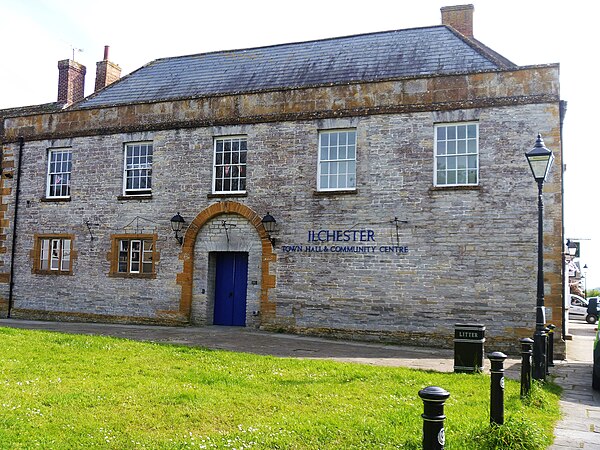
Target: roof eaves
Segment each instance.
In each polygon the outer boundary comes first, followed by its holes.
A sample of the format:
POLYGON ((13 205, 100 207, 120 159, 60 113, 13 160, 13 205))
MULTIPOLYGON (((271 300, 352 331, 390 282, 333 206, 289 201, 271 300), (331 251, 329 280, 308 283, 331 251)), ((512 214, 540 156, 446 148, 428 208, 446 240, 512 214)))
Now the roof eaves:
POLYGON ((4 109, 0 109, 0 118, 20 117, 30 115, 36 115, 51 112, 55 112, 63 110, 65 104, 62 102, 53 102, 49 103, 9 108, 4 109))
POLYGON ((514 65, 511 67, 500 67, 497 69, 488 69, 461 71, 442 73, 414 75, 400 77, 396 77, 369 79, 365 79, 335 83, 328 83, 282 87, 248 90, 225 92, 211 93, 189 96, 176 96, 160 98, 155 98, 151 100, 120 102, 113 102, 100 105, 81 106, 76 109, 83 110, 102 109, 115 107, 136 105, 188 100, 196 100, 208 98, 231 96, 249 94, 255 94, 282 91, 289 91, 349 85, 407 80, 416 79, 423 79, 450 76, 455 76, 486 73, 500 72, 524 68, 552 66, 553 65, 542 65, 522 67, 514 65))

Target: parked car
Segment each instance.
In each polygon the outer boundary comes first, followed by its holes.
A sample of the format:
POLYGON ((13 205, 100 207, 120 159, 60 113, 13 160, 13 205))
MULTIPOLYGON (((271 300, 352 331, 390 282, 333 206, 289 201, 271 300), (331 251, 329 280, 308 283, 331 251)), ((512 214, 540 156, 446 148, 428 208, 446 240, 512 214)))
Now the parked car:
POLYGON ((597 330, 596 337, 594 345, 593 358, 592 388, 595 390, 600 390, 600 325, 597 330))
POLYGON ((579 296, 574 294, 570 294, 570 306, 568 312, 568 316, 569 320, 577 318, 581 319, 585 319, 587 315, 587 310, 588 304, 587 300, 579 296))
POLYGON ((585 319, 587 323, 592 324, 597 323, 600 315, 600 308, 598 302, 598 297, 589 297, 588 299, 587 314, 585 319))

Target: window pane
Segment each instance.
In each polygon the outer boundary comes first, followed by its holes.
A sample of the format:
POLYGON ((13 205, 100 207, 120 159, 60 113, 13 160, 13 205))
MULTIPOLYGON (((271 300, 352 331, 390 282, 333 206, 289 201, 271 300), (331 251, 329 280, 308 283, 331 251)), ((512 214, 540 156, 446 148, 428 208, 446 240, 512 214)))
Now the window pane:
POLYGON ((468 138, 476 138, 477 136, 477 126, 474 124, 470 124, 472 125, 468 125, 468 133, 467 131, 468 138))
POLYGON ((48 270, 49 268, 49 251, 50 241, 47 239, 42 239, 41 244, 40 264, 40 268, 43 270, 48 270))
POLYGON ((447 167, 446 158, 444 157, 438 157, 437 160, 438 162, 437 166, 438 170, 445 170, 447 167))
POLYGON ((61 269, 59 270, 65 271, 69 271, 70 269, 70 250, 71 242, 69 239, 65 239, 63 240, 62 241, 62 250, 61 269))
POLYGON ((468 183, 470 184, 474 184, 478 183, 477 175, 477 171, 475 170, 469 170, 468 173, 468 183))
POLYGON ((476 153, 477 151, 477 141, 475 140, 468 140, 467 143, 468 152, 471 153, 476 153))
POLYGON ((446 172, 444 171, 438 171, 437 174, 437 184, 444 185, 442 184, 446 184, 446 172))
POLYGON ((444 142, 438 142, 437 145, 437 153, 438 155, 442 155, 446 154, 446 143, 444 142))
POLYGON ((469 156, 468 159, 468 168, 472 169, 476 169, 477 167, 477 156, 469 156))
POLYGON ((352 146, 348 146, 348 151, 347 158, 350 159, 355 159, 356 157, 356 148, 353 144, 352 146))
POLYGON ((451 141, 447 143, 447 153, 450 154, 456 154, 456 141, 451 141))
POLYGON ((460 139, 465 139, 466 137, 466 126, 462 125, 457 127, 457 138, 460 139))
POLYGON ((328 181, 328 176, 326 175, 321 175, 320 180, 320 187, 324 189, 325 189, 329 188, 328 181))
POLYGON ((446 138, 446 128, 444 127, 438 127, 437 130, 437 139, 440 140, 445 140, 446 138))
POLYGON ((456 173, 455 171, 451 171, 447 173, 447 184, 456 184, 456 173))

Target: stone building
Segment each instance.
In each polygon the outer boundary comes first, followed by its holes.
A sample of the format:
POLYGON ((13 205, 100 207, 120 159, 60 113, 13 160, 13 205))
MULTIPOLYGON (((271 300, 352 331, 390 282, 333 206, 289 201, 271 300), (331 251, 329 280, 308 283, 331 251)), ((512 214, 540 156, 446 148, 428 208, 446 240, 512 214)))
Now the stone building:
POLYGON ((451 346, 455 323, 480 323, 486 325, 488 345, 509 349, 534 331, 536 282, 537 190, 524 156, 540 132, 557 159, 544 189, 546 317, 562 331, 563 315, 561 108, 558 64, 518 66, 473 38, 473 6, 442 7, 442 25, 155 60, 121 79, 106 53, 94 95, 81 99, 84 69, 71 60, 58 63, 68 82, 56 104, 2 111, 2 183, 0 251, 0 308, 4 317, 190 325, 220 324, 396 342, 451 346), (170 225, 174 217, 185 220, 177 238, 170 225))

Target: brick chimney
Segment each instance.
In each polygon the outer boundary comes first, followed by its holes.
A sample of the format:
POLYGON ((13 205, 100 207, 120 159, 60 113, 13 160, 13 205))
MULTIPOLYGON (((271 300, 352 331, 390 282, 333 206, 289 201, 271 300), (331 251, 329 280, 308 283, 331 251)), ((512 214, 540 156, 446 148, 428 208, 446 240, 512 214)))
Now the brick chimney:
POLYGON ((86 69, 84 66, 72 60, 67 59, 58 62, 59 75, 58 88, 58 102, 66 103, 68 105, 79 101, 84 98, 84 88, 86 69))
POLYGON ((443 7, 441 8, 442 20, 442 24, 450 26, 463 35, 470 38, 473 38, 473 15, 474 7, 471 3, 467 5, 462 5, 443 7))
POLYGON ((120 66, 108 60, 109 52, 109 46, 104 46, 104 57, 102 61, 96 63, 97 65, 96 73, 95 86, 94 92, 95 92, 116 81, 120 78, 121 70, 120 66))

